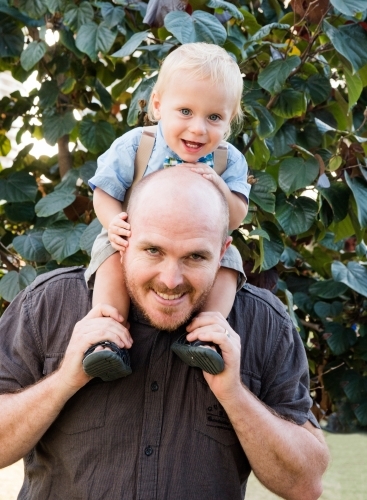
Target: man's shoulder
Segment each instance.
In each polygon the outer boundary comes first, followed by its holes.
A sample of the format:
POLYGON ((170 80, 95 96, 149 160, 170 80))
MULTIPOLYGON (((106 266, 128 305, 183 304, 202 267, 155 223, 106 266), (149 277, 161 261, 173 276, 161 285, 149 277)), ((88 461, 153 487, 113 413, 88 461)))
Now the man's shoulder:
POLYGON ((251 285, 246 283, 237 294, 235 303, 234 305, 236 309, 242 310, 254 307, 258 309, 265 307, 272 313, 275 315, 285 319, 289 317, 285 307, 278 297, 268 290, 251 285))
POLYGON ((43 289, 51 284, 57 283, 61 283, 65 280, 71 281, 73 280, 80 285, 84 283, 85 285, 85 280, 84 276, 85 268, 82 266, 75 266, 73 267, 61 268, 48 272, 44 273, 40 275, 27 287, 26 292, 31 292, 43 289))

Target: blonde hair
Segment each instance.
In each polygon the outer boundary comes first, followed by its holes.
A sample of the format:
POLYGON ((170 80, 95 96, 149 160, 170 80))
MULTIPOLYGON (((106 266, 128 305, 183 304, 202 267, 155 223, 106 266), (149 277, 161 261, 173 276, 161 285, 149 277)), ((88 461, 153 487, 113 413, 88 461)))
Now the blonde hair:
POLYGON ((232 94, 235 106, 229 129, 223 138, 227 138, 231 132, 231 126, 239 127, 243 119, 243 112, 241 108, 241 100, 243 88, 243 82, 240 70, 234 59, 222 48, 217 45, 200 42, 185 44, 177 48, 166 57, 161 66, 156 83, 153 88, 148 105, 148 119, 153 122, 158 121, 155 119, 152 99, 152 95, 155 93, 162 95, 172 75, 179 70, 185 70, 188 76, 194 79, 209 79, 215 85, 222 85, 232 94))

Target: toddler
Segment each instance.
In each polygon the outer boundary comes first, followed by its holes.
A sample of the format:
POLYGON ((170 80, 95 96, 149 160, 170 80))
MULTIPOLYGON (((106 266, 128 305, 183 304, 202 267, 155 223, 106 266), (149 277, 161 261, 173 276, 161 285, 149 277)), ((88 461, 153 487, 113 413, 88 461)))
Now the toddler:
MULTIPOLYGON (((237 64, 225 50, 216 45, 203 43, 190 43, 179 47, 167 56, 162 65, 148 104, 148 116, 150 120, 158 122, 155 141, 144 175, 166 167, 189 168, 217 186, 225 196, 229 207, 229 230, 235 230, 246 216, 250 186, 247 182, 247 165, 244 157, 232 144, 222 142, 230 133, 232 124, 239 124, 242 119, 241 100, 243 84, 241 74, 237 64), (220 145, 227 148, 227 162, 222 176, 215 173, 213 155, 220 145)), ((87 283, 94 280, 93 304, 108 303, 118 310, 126 327, 130 303, 119 261, 119 252, 124 252, 128 244, 130 230, 126 213, 122 211, 122 203, 134 177, 134 163, 142 133, 141 127, 128 132, 114 142, 109 150, 99 158, 96 174, 89 182, 94 192, 93 201, 97 216, 106 231, 98 237, 92 251, 92 259, 86 274, 87 283)), ((215 284, 209 295, 203 310, 216 311, 227 317, 232 307, 237 288, 243 284, 245 279, 239 252, 231 245, 223 257, 215 284)), ((113 343, 106 341, 87 350, 82 364, 87 375, 100 377, 104 380, 113 380, 131 373, 128 352, 124 349, 120 349, 113 343)), ((213 345, 209 347, 199 341, 189 344, 184 336, 171 348, 187 363, 215 374, 223 370, 224 366, 222 358, 213 345)))

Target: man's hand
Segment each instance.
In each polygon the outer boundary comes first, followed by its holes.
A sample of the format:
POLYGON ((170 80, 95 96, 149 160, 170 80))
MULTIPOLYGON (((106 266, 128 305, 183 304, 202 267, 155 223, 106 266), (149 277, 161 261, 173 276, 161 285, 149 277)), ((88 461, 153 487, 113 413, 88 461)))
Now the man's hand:
POLYGON ((126 222, 128 216, 126 212, 121 212, 113 218, 109 225, 108 230, 108 234, 109 240, 113 248, 118 251, 125 251, 126 247, 128 246, 128 242, 126 238, 130 237, 131 233, 130 228, 130 224, 126 222))
POLYGON ((116 309, 109 305, 103 304, 98 304, 80 321, 75 326, 69 344, 66 350, 64 358, 58 372, 58 376, 59 380, 72 390, 76 391, 85 385, 90 379, 83 370, 82 363, 83 357, 86 350, 93 345, 99 342, 108 340, 113 342, 121 348, 130 348, 133 342, 129 332, 121 323, 123 319, 116 309))
POLYGON ((230 326, 223 316, 218 312, 200 312, 192 321, 187 328, 188 333, 187 340, 191 342, 198 339, 205 342, 212 342, 220 347, 225 366, 224 371, 216 375, 212 375, 206 372, 203 372, 204 377, 215 396, 220 400, 230 399, 238 397, 239 391, 243 391, 243 388, 240 377, 240 362, 241 348, 240 337, 230 326))

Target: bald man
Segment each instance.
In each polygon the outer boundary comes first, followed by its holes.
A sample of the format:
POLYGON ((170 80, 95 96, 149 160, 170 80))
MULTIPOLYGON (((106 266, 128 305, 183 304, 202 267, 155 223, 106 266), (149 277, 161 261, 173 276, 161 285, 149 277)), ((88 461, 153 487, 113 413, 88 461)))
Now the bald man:
POLYGON ((320 498, 321 478, 328 461, 328 452, 318 425, 310 411, 307 362, 303 346, 280 302, 268 292, 246 285, 238 294, 228 321, 216 312, 197 313, 214 282, 221 258, 231 241, 227 236, 228 213, 225 201, 213 184, 184 168, 172 168, 145 177, 131 195, 129 217, 132 233, 122 263, 127 286, 133 305, 129 319, 131 333, 121 325, 117 310, 101 304, 90 311, 91 292, 86 289, 82 268, 61 269, 40 277, 14 300, 1 320, 0 353, 0 466, 4 467, 24 457, 26 477, 18 499, 140 500, 242 500, 248 476, 252 469, 266 487, 285 499, 310 500, 320 498), (133 371, 129 377, 106 383, 97 378, 91 380, 82 370, 83 353, 92 345, 107 339, 129 349, 133 371), (217 344, 222 351, 225 367, 222 373, 215 375, 190 367, 174 354, 170 347, 184 333, 190 342, 197 339, 217 344))

